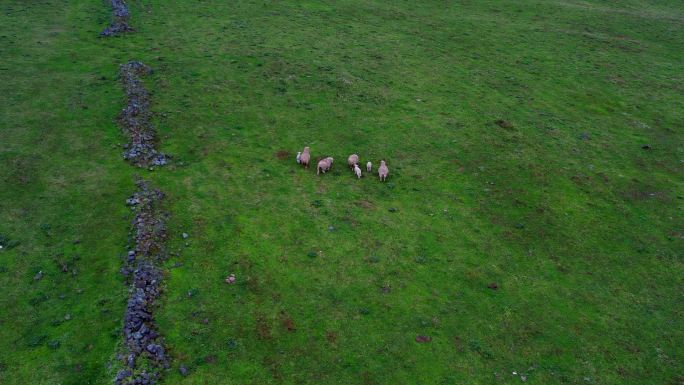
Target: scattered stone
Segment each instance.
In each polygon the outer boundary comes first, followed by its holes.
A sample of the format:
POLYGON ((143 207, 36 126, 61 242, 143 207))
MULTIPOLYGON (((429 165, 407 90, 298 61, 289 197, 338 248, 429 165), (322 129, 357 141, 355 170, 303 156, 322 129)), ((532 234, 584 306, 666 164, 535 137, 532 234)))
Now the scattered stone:
POLYGON ((229 276, 225 278, 225 282, 228 284, 233 284, 237 281, 236 280, 235 274, 230 274, 229 276))
POLYGON ((168 156, 157 151, 155 147, 156 141, 156 132, 151 123, 152 115, 150 108, 150 95, 144 87, 140 78, 152 73, 152 69, 140 61, 132 61, 120 66, 119 74, 128 100, 127 106, 122 111, 119 118, 120 124, 124 132, 129 138, 129 143, 124 145, 124 158, 140 168, 148 168, 152 166, 161 166, 167 164, 168 156))
POLYGON ((112 22, 102 31, 100 35, 106 37, 117 35, 119 34, 134 31, 129 25, 129 11, 125 1, 123 0, 110 0, 112 7, 112 22))
POLYGON ((430 336, 424 335, 419 335, 414 339, 419 343, 427 343, 432 341, 432 339, 430 336))
POLYGON ((130 206, 134 206, 140 203, 138 198, 134 197, 133 197, 126 200, 126 204, 130 206))
POLYGON ((125 369, 121 369, 117 374, 114 381, 116 385, 119 385, 124 384, 124 380, 125 380, 133 375, 132 371, 125 369))
POLYGON ((494 290, 498 289, 498 284, 494 282, 487 284, 487 287, 494 290))
POLYGON ((68 313, 64 316, 64 319, 68 321, 69 320, 71 319, 71 315, 72 314, 68 313))
POLYGON ((189 235, 186 233, 182 233, 182 238, 185 239, 189 238, 189 235))
POLYGON ((330 225, 328 228, 329 231, 332 232, 336 230, 334 226, 330 225))
POLYGON ((589 140, 590 138, 590 137, 589 133, 585 132, 583 132, 579 135, 579 139, 584 140, 589 140))
POLYGON ((160 295, 163 276, 156 264, 165 259, 164 243, 166 239, 166 214, 160 210, 160 202, 164 196, 160 191, 152 188, 144 181, 137 181, 139 191, 126 201, 129 205, 134 202, 136 214, 132 224, 132 231, 135 242, 133 249, 128 251, 122 272, 130 279, 131 287, 124 317, 122 332, 127 352, 120 358, 128 369, 123 369, 117 373, 114 381, 116 385, 147 384, 155 384, 159 378, 162 368, 168 368, 168 358, 153 318, 154 304, 160 295), (135 370, 138 366, 144 367, 151 371, 135 370))
POLYGON ((391 212, 397 212, 397 209, 393 207, 391 208, 389 208, 388 211, 391 212))
POLYGON ((140 180, 137 184, 139 191, 131 197, 138 201, 137 211, 133 221, 133 228, 135 239, 135 245, 134 249, 128 252, 128 264, 132 266, 137 257, 150 258, 154 256, 159 257, 156 259, 163 259, 163 244, 167 237, 165 220, 167 216, 159 207, 160 201, 164 198, 164 194, 159 190, 151 188, 148 183, 140 180))
POLYGON ((49 348, 53 349, 54 350, 58 349, 60 346, 60 341, 54 340, 48 343, 49 348))
POLYGON ((40 271, 34 276, 34 280, 37 281, 41 280, 42 279, 44 275, 42 271, 40 271))
POLYGON ((650 150, 652 147, 650 145, 646 144, 644 146, 643 144, 641 148, 645 150, 650 150))
POLYGON ((185 365, 181 364, 179 368, 179 371, 182 376, 185 377, 189 375, 189 371, 187 367, 185 365))

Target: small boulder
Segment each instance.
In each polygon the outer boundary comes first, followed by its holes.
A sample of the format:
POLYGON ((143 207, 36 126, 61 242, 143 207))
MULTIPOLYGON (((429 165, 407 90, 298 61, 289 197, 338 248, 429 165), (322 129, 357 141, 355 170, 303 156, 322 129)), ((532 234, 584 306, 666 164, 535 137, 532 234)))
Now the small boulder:
POLYGON ((189 371, 187 367, 183 364, 181 364, 179 368, 179 371, 182 376, 185 377, 189 375, 189 371))

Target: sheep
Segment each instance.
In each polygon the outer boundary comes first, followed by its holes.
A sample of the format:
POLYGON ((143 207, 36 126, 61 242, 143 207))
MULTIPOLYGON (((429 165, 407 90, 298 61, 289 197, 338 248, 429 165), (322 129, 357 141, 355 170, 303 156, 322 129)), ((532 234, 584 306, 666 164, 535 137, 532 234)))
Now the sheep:
POLYGON ((308 168, 310 159, 310 149, 308 146, 304 148, 300 156, 300 163, 306 168, 308 168))
POLYGON ((361 169, 355 163, 354 167, 354 171, 358 179, 360 179, 362 175, 361 169))
POLYGON ((366 165, 367 172, 370 173, 372 170, 372 164, 369 160, 366 165))
POLYGON ((330 169, 333 163, 334 159, 334 158, 330 157, 326 157, 328 158, 323 159, 318 162, 317 169, 317 175, 319 175, 321 171, 324 173, 330 169))
POLYGON ((297 164, 301 164, 301 154, 302 154, 301 152, 297 152, 296 159, 297 164))
POLYGON ((378 174, 380 178, 381 181, 385 181, 389 173, 389 170, 384 160, 381 160, 381 163, 378 169, 378 174))
POLYGON ((348 157, 348 163, 349 167, 353 169, 355 165, 359 163, 359 157, 357 154, 353 154, 348 157))

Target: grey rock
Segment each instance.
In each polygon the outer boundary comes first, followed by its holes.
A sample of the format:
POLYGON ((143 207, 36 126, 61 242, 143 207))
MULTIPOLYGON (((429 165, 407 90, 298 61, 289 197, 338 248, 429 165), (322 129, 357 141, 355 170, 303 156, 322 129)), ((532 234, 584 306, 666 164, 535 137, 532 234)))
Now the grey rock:
POLYGON ((179 368, 179 371, 181 375, 185 377, 189 375, 189 371, 187 367, 185 365, 181 364, 179 368))

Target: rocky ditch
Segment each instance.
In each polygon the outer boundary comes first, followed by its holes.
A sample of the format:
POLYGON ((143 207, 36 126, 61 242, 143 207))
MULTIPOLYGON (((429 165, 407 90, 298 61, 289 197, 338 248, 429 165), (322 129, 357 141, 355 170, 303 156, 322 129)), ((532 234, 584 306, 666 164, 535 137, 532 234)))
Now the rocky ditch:
POLYGON ((161 371, 169 366, 167 355, 153 315, 156 301, 160 297, 163 274, 157 264, 165 259, 164 244, 166 237, 166 221, 167 215, 160 206, 165 194, 151 186, 145 181, 138 181, 138 191, 126 201, 127 205, 132 206, 136 212, 132 225, 132 244, 126 258, 122 272, 130 281, 129 297, 123 323, 123 335, 125 352, 118 355, 123 365, 122 369, 118 371, 114 381, 115 385, 142 385, 155 384, 161 375, 161 371))
POLYGON ((119 74, 127 99, 127 105, 122 111, 119 117, 119 122, 122 129, 129 139, 129 143, 124 145, 124 158, 136 166, 147 168, 167 164, 168 156, 156 150, 156 132, 151 122, 152 114, 150 107, 150 96, 142 83, 141 78, 152 73, 152 68, 138 61, 132 61, 120 66, 119 74))
POLYGON ((114 36, 119 34, 133 31, 132 27, 130 27, 129 22, 130 15, 128 7, 124 0, 110 0, 112 8, 112 20, 109 26, 106 27, 100 34, 100 35, 105 37, 114 36))

